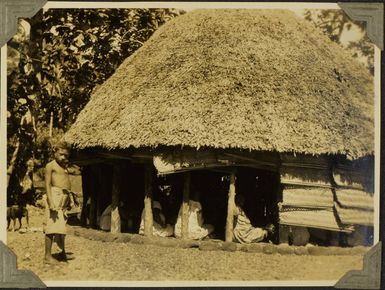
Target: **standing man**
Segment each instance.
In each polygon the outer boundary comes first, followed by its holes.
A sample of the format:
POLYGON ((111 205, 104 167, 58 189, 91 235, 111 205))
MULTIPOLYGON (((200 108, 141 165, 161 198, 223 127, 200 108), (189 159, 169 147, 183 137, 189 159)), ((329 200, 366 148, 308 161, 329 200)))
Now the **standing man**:
POLYGON ((45 180, 47 195, 47 204, 49 212, 47 210, 47 219, 45 231, 45 254, 44 261, 49 264, 58 262, 52 257, 51 251, 54 237, 62 251, 59 256, 61 261, 67 261, 64 243, 66 231, 66 226, 67 218, 64 212, 68 209, 69 201, 69 194, 71 187, 68 169, 69 163, 68 159, 70 152, 70 148, 68 144, 61 142, 56 145, 54 149, 54 160, 48 163, 45 168, 45 180))

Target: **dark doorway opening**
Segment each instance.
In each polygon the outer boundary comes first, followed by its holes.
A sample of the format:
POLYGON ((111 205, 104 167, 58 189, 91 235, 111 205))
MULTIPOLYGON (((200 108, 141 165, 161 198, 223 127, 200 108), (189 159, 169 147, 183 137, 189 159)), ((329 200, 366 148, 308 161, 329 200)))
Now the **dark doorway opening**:
POLYGON ((141 219, 141 215, 144 205, 145 168, 142 164, 138 164, 127 162, 122 164, 120 168, 122 172, 121 176, 120 193, 120 200, 121 202, 119 210, 121 221, 121 231, 123 232, 138 233, 140 225, 141 219))
POLYGON ((280 177, 278 172, 257 169, 251 168, 241 167, 237 169, 236 178, 236 194, 242 194, 245 198, 245 208, 243 209, 254 227, 263 227, 270 223, 277 225, 278 221, 278 194, 280 190, 280 177))
POLYGON ((225 236, 225 232, 227 209, 227 204, 229 184, 229 173, 206 170, 200 170, 198 171, 192 172, 192 177, 191 181, 192 183, 191 194, 195 191, 201 192, 202 213, 205 224, 210 224, 214 226, 214 237, 223 240, 225 236))

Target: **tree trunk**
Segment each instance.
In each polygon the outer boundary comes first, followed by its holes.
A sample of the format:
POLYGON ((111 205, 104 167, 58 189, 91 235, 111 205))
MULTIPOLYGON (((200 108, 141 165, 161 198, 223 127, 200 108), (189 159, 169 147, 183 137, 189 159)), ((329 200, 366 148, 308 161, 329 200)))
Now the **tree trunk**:
POLYGON ((17 156, 19 151, 20 145, 20 141, 18 140, 16 144, 16 146, 11 158, 10 163, 7 170, 7 186, 8 188, 9 180, 12 174, 16 164, 17 156))
POLYGON ((182 214, 182 230, 181 228, 182 234, 182 238, 188 239, 188 230, 189 224, 188 226, 189 220, 189 206, 190 188, 191 176, 189 172, 184 173, 184 184, 183 193, 182 214))
POLYGON ((236 173, 232 172, 230 178, 230 183, 228 197, 228 208, 227 212, 226 231, 225 238, 226 242, 231 242, 233 239, 233 221, 235 201, 234 202, 236 192, 235 191, 235 174, 236 173))
POLYGON ((150 166, 147 166, 145 170, 145 188, 144 209, 145 213, 144 226, 144 232, 145 236, 150 237, 152 236, 153 228, 153 223, 152 202, 152 171, 150 166))
POLYGON ((43 42, 43 29, 42 25, 43 17, 43 8, 36 14, 27 20, 30 25, 30 39, 28 48, 28 52, 31 62, 32 60, 33 71, 35 82, 33 86, 27 93, 36 97, 34 98, 30 98, 29 103, 29 109, 31 113, 33 122, 33 127, 34 133, 27 142, 31 142, 32 144, 30 154, 26 161, 34 157, 36 138, 36 124, 38 120, 37 112, 41 101, 42 95, 42 89, 39 80, 41 76, 42 68, 43 42))
POLYGON ((111 214, 111 233, 120 233, 121 231, 121 222, 119 213, 120 193, 120 169, 119 165, 113 165, 112 189, 112 200, 111 207, 112 205, 111 214))

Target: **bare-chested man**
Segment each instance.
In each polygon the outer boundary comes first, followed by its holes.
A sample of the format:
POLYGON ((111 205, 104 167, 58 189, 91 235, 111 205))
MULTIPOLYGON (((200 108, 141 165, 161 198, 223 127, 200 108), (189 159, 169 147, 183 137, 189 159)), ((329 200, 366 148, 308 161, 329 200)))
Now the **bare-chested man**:
POLYGON ((45 256, 44 261, 47 263, 56 263, 57 261, 51 255, 52 244, 54 239, 58 242, 59 246, 62 250, 59 257, 63 261, 67 261, 64 243, 66 231, 66 223, 67 219, 64 213, 66 209, 64 205, 67 204, 68 194, 71 188, 70 180, 68 170, 69 163, 68 159, 70 152, 70 147, 65 143, 60 143, 55 146, 54 160, 48 163, 45 168, 45 180, 47 195, 47 203, 49 210, 47 222, 45 230, 45 256))

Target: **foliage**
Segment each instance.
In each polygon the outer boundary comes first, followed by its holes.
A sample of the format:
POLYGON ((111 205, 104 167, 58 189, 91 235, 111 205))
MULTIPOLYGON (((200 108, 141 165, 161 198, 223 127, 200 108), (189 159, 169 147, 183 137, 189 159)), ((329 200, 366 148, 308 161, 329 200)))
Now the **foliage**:
POLYGON ((59 128, 53 128, 52 132, 52 136, 49 135, 49 124, 43 123, 45 122, 40 122, 37 127, 37 136, 35 144, 35 165, 37 168, 42 167, 47 163, 53 158, 53 153, 52 149, 54 145, 58 143, 64 134, 64 130, 59 128))
POLYGON ((21 144, 9 183, 8 198, 10 203, 14 202, 21 190, 20 185, 27 171, 27 161, 33 159, 36 167, 41 167, 48 161, 50 142, 55 142, 73 122, 79 112, 88 101, 91 93, 96 86, 104 82, 124 60, 142 45, 159 26, 182 12, 171 9, 51 9, 44 12, 42 11, 30 19, 26 19, 30 26, 29 33, 26 25, 19 25, 18 32, 8 43, 8 109, 7 114, 8 166, 17 143, 21 144), (53 138, 49 136, 50 113, 53 113, 53 138))
POLYGON ((122 61, 140 47, 152 34, 155 30, 167 20, 178 14, 176 11, 159 9, 144 9, 126 10, 120 9, 98 10, 66 10, 54 9, 49 11, 44 15, 43 52, 42 58, 43 64, 41 75, 42 92, 41 105, 42 109, 39 119, 48 122, 47 112, 54 112, 55 120, 54 126, 66 129, 75 119, 79 112, 87 102, 91 93, 95 86, 102 83, 112 74, 122 61))
POLYGON ((366 65, 370 72, 374 75, 374 46, 367 37, 365 33, 366 26, 364 22, 356 21, 351 20, 344 12, 343 10, 331 9, 325 9, 321 10, 306 10, 304 14, 306 20, 311 22, 323 32, 333 41, 341 45, 341 37, 345 31, 349 31, 355 29, 360 32, 362 36, 358 40, 350 41, 346 46, 351 52, 354 57, 366 59, 366 65))

